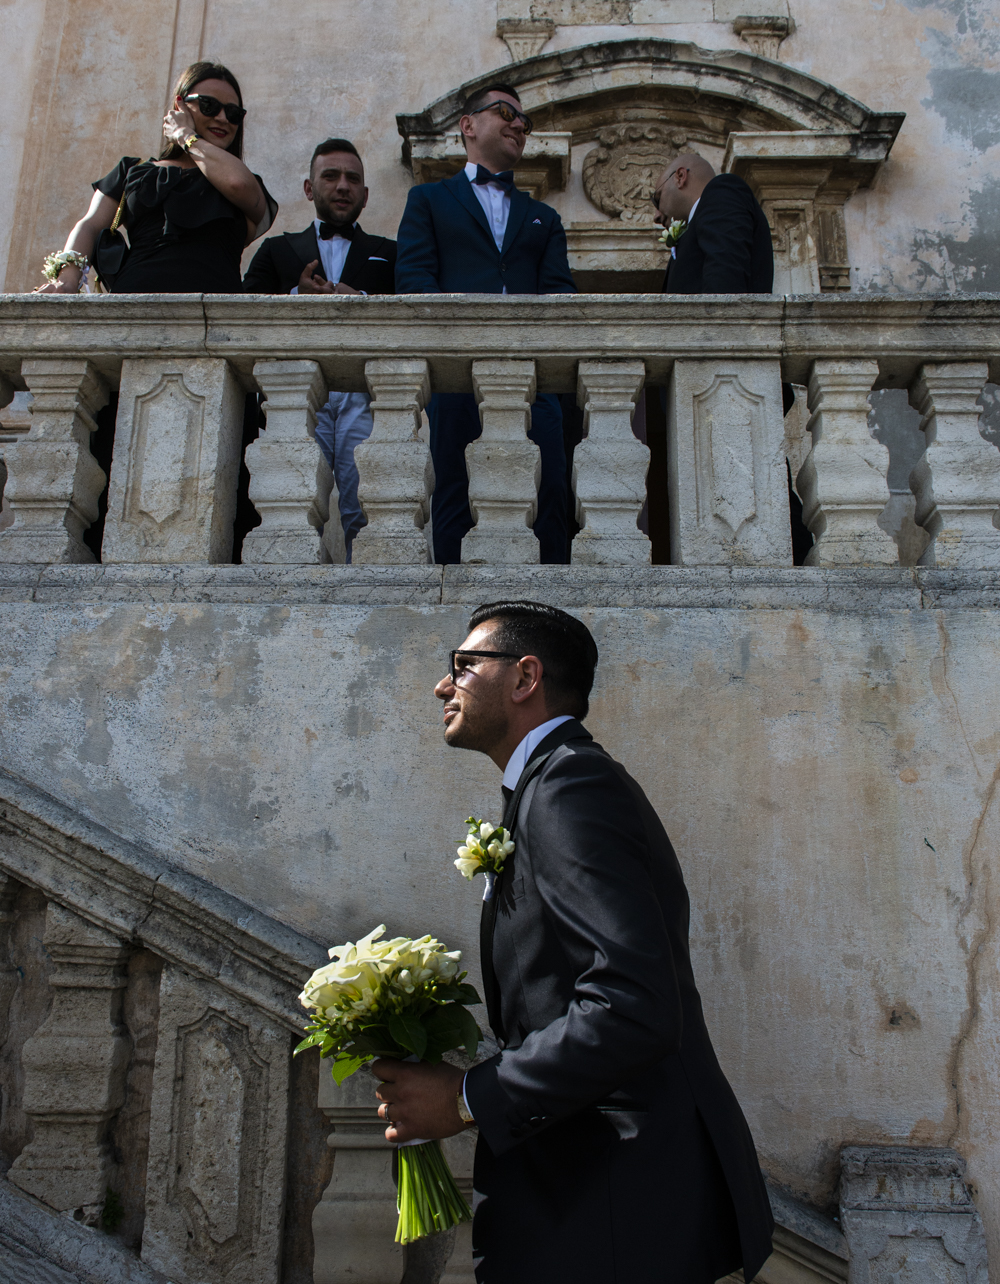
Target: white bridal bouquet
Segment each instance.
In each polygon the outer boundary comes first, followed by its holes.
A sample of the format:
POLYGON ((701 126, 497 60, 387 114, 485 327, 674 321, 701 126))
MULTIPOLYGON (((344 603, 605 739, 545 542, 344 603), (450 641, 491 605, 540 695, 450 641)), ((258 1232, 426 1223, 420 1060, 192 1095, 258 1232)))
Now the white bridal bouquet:
MULTIPOLYGON (((482 1002, 474 987, 463 982, 467 973, 459 971, 461 952, 447 951, 442 943, 428 935, 415 940, 403 937, 380 941, 386 926, 381 925, 360 941, 330 948, 331 963, 313 973, 299 998, 303 1006, 313 1011, 306 1036, 294 1053, 316 1046, 324 1058, 332 1057, 331 1074, 338 1085, 366 1063, 380 1056, 439 1063, 444 1053, 462 1046, 471 1059, 475 1056, 481 1033, 467 1006, 482 1002)), ((395 1241, 405 1244, 471 1219, 471 1210, 458 1189, 437 1141, 405 1144, 398 1149, 398 1222, 395 1241)))

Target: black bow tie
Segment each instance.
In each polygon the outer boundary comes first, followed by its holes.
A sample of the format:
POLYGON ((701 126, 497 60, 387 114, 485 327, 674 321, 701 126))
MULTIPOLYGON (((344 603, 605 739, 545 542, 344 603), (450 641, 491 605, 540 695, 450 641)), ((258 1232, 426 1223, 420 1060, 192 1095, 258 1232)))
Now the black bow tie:
POLYGON ((347 225, 339 225, 324 221, 321 221, 319 228, 319 238, 325 240, 330 239, 335 236, 340 236, 349 241, 353 240, 355 234, 356 228, 355 224, 347 225))
POLYGON ((514 172, 510 170, 502 171, 496 174, 492 173, 484 166, 477 164, 477 172, 474 181, 475 185, 495 184, 504 189, 508 194, 514 189, 514 172))

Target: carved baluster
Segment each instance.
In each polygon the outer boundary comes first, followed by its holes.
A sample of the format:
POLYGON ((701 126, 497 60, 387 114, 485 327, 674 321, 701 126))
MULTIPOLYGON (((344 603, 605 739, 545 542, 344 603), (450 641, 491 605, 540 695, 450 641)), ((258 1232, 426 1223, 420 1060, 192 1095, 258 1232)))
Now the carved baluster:
POLYGON ((803 505, 803 520, 816 541, 805 560, 810 566, 898 565, 898 550, 890 535, 876 524, 889 499, 888 481, 889 451, 873 437, 868 425, 869 395, 878 373, 877 362, 865 360, 815 360, 810 371, 808 399, 812 445, 795 483, 803 505))
POLYGON ((25 1073, 23 1107, 34 1123, 34 1136, 7 1173, 10 1181, 59 1211, 72 1211, 91 1226, 98 1222, 109 1186, 114 1182, 115 1165, 107 1137, 108 1123, 122 1105, 130 1041, 121 1024, 122 992, 126 983, 127 943, 55 904, 48 904, 43 942, 53 964, 50 980, 53 998, 50 1014, 25 1044, 21 1058, 25 1073))
POLYGON ((668 396, 667 432, 671 562, 682 565, 791 565, 792 559, 779 362, 775 361, 675 361, 668 396))
MULTIPOLYGON (((0 454, 0 533, 11 524, 13 519, 9 511, 9 503, 5 493, 8 474, 5 459, 0 454)), ((12 401, 14 394, 13 385, 0 372, 0 410, 5 407, 12 401)), ((5 551, 4 546, 0 543, 0 562, 4 559, 5 551)))
POLYGON ((515 564, 538 563, 540 550, 532 529, 537 509, 537 491, 540 474, 540 451, 525 435, 530 427, 530 408, 535 396, 535 362, 502 359, 473 361, 473 385, 480 407, 483 434, 466 448, 470 505, 476 525, 463 539, 462 560, 466 563, 515 564))
POLYGON ((427 443, 420 439, 421 411, 430 397, 429 366, 424 359, 370 360, 366 364, 366 377, 373 399, 372 407, 374 422, 371 437, 356 448, 355 459, 359 473, 359 498, 369 523, 354 538, 352 553, 353 564, 427 564, 431 557, 423 529, 430 515, 430 495, 433 489, 433 475, 427 443))
POLYGON ((142 1259, 172 1280, 264 1284, 279 1284, 289 1125, 288 1092, 292 1033, 234 994, 166 965, 161 975, 159 1021, 151 1104, 145 1216, 142 1245, 142 1259))
POLYGON ((196 358, 183 360, 143 358, 123 361, 115 446, 102 551, 103 562, 190 563, 219 563, 231 560, 237 484, 241 452, 245 393, 228 363, 224 359, 196 358))
POLYGON ((584 438, 574 453, 574 487, 577 500, 577 518, 581 528, 572 545, 572 562, 589 565, 642 564, 650 563, 650 541, 635 523, 645 498, 650 449, 634 437, 631 427, 635 405, 645 377, 644 362, 580 362, 578 374, 578 402, 584 409, 584 438))
POLYGON ((977 403, 989 375, 986 363, 924 364, 911 390, 911 402, 921 415, 927 448, 910 474, 910 487, 916 497, 915 521, 932 537, 935 563, 940 567, 1000 568, 1000 533, 996 525, 1000 500, 1000 452, 979 434, 980 407, 977 403))
POLYGON ((22 363, 22 374, 33 395, 30 432, 21 440, 5 448, 5 460, 8 476, 4 492, 14 520, 0 535, 0 561, 23 563, 73 563, 94 562, 94 555, 83 541, 83 534, 98 516, 98 500, 108 478, 90 452, 90 436, 96 430, 95 414, 108 401, 108 387, 90 361, 73 359, 34 359, 22 363))
MULTIPOLYGON (((266 398, 267 428, 246 450, 246 462, 250 475, 249 496, 261 518, 261 524, 246 535, 242 554, 244 563, 285 564, 318 563, 322 558, 322 545, 314 525, 322 515, 317 506, 318 466, 325 461, 314 437, 317 410, 327 396, 326 381, 317 362, 310 360, 256 361, 253 372, 266 398)), ((323 486, 327 493, 319 497, 319 505, 329 504, 329 487, 323 486)), ((334 504, 334 521, 340 521, 334 504)), ((321 471, 329 478, 328 466, 321 471)))
POLYGON ((392 1178, 392 1146, 384 1138, 385 1124, 376 1117, 375 1082, 369 1071, 361 1070, 338 1087, 334 1084, 325 1061, 320 1068, 318 1103, 333 1127, 327 1143, 336 1153, 332 1178, 313 1214, 314 1260, 313 1277, 316 1284, 341 1284, 343 1280, 360 1279, 389 1284, 399 1280, 403 1266, 403 1252, 393 1241, 397 1219, 396 1196, 392 1178))

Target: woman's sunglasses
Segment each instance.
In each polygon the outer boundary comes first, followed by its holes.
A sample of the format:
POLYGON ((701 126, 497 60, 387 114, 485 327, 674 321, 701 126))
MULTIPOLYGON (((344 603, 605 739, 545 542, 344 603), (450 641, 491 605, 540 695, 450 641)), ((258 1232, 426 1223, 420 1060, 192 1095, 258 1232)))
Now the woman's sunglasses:
POLYGON ((468 115, 474 115, 487 110, 496 109, 504 122, 511 123, 516 120, 520 120, 523 126, 525 135, 530 135, 533 128, 533 123, 530 117, 515 109, 505 101, 498 100, 471 111, 468 115))
POLYGON ((213 119, 217 117, 220 110, 224 111, 227 121, 231 124, 237 125, 241 123, 247 114, 246 108, 229 102, 224 104, 214 97, 208 95, 190 94, 185 97, 184 102, 196 102, 200 113, 207 118, 213 119))

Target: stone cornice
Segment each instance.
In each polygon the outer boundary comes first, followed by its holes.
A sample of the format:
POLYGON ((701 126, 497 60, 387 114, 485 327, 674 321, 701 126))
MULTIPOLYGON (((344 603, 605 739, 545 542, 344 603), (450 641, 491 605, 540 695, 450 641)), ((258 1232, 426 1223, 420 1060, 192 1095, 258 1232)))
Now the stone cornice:
POLYGON ((32 786, 0 768, 0 871, 41 891, 47 897, 111 933, 145 947, 193 975, 205 978, 255 1005, 293 1031, 301 1031, 305 1019, 296 997, 309 973, 327 960, 324 949, 314 942, 192 874, 181 871, 153 853, 84 818, 32 786))
POLYGON ((927 567, 740 567, 618 566, 613 569, 596 566, 454 566, 106 565, 4 565, 0 565, 0 605, 31 604, 52 609, 75 605, 156 607, 184 604, 286 606, 457 606, 467 610, 499 595, 539 598, 569 609, 779 610, 876 613, 923 610, 1000 609, 1000 573, 989 570, 962 570, 927 567))
POLYGON ((821 357, 878 360, 881 386, 906 386, 923 362, 988 361, 992 380, 1000 379, 1000 295, 884 295, 860 294, 785 296, 575 295, 537 296, 402 295, 365 298, 348 296, 80 296, 0 295, 0 374, 22 388, 21 360, 42 357, 85 357, 116 385, 124 356, 225 356, 253 388, 253 363, 265 359, 317 360, 333 389, 364 390, 364 364, 371 358, 426 357, 434 391, 469 390, 472 362, 507 351, 536 361, 540 392, 575 392, 577 363, 582 360, 643 359, 649 383, 665 383, 675 358, 781 359, 786 380, 805 383, 811 360, 821 357))

